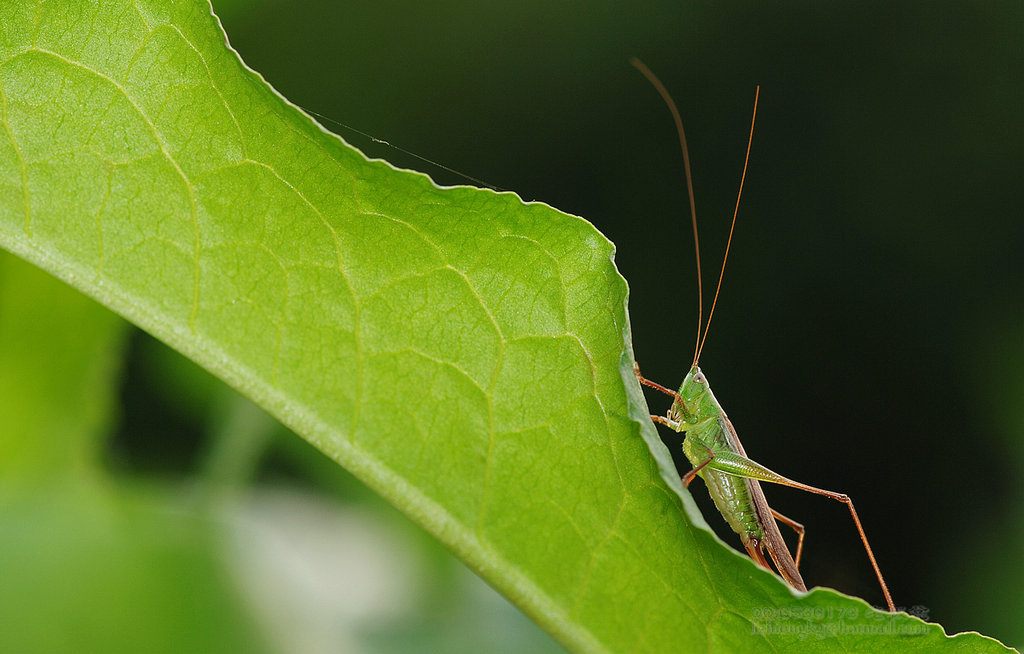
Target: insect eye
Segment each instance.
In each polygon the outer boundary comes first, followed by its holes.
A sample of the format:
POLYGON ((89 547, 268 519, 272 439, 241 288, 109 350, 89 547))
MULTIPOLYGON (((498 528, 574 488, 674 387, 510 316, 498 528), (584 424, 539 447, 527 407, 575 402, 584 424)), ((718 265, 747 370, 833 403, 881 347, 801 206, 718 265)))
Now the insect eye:
POLYGON ((700 384, 704 384, 707 382, 706 381, 702 374, 698 373, 693 378, 694 382, 700 384))

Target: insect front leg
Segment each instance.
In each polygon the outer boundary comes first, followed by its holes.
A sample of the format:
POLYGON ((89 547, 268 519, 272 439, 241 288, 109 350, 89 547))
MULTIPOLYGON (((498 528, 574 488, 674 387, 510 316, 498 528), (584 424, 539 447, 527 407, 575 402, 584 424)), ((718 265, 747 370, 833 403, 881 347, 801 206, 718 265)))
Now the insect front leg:
POLYGON ((640 384, 653 388, 661 392, 671 396, 677 401, 682 402, 682 398, 674 391, 657 383, 647 379, 641 374, 638 363, 634 361, 634 372, 640 384))
POLYGON ((679 424, 670 420, 665 416, 651 414, 650 416, 651 420, 658 423, 669 427, 675 430, 678 425, 679 424))

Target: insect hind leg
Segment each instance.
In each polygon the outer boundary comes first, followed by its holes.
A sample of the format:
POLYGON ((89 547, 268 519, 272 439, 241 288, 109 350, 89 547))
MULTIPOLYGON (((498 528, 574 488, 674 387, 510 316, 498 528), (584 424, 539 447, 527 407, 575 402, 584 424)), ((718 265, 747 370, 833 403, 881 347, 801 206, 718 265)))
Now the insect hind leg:
POLYGON ((764 479, 772 483, 776 483, 827 497, 843 503, 847 506, 873 569, 875 573, 887 604, 890 612, 896 611, 890 594, 867 538, 859 517, 849 496, 845 494, 819 488, 791 480, 783 477, 779 479, 764 479))

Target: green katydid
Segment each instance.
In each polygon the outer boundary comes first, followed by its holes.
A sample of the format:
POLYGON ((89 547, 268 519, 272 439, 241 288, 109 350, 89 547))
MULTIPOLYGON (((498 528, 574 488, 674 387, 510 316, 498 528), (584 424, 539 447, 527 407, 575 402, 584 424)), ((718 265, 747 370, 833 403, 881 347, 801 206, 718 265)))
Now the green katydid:
POLYGON ((764 553, 765 549, 784 580, 799 591, 807 590, 798 568, 803 546, 805 527, 769 508, 759 482, 779 484, 832 498, 847 505, 891 612, 896 609, 852 502, 847 495, 814 487, 788 479, 749 459, 746 454, 733 425, 718 402, 698 364, 720 289, 737 214, 749 157, 757 106, 756 93, 745 161, 721 271, 707 323, 702 327, 703 310, 701 272, 695 206, 686 141, 679 112, 663 84, 642 62, 634 58, 631 62, 650 82, 666 102, 674 120, 682 148, 696 253, 699 309, 696 346, 693 363, 677 392, 644 378, 636 364, 635 371, 640 383, 673 397, 673 403, 665 415, 652 415, 651 419, 678 432, 685 432, 683 452, 694 467, 681 478, 685 488, 698 476, 703 479, 716 506, 732 529, 738 533, 749 556, 762 566, 771 570, 764 553), (798 537, 795 561, 782 537, 776 519, 796 530, 798 537))

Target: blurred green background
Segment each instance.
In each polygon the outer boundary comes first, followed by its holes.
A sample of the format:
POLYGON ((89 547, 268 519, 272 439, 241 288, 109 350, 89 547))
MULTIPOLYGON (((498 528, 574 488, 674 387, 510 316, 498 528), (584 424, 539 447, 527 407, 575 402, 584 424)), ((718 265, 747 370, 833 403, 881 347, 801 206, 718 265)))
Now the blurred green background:
MULTIPOLYGON (((679 103, 688 132, 707 278, 716 276, 740 173, 754 86, 761 84, 761 101, 748 176, 724 289, 701 364, 754 459, 796 479, 852 495, 897 604, 955 631, 976 630, 1020 646, 1024 488, 1015 472, 1024 462, 1024 226, 1019 207, 1024 206, 1024 5, 1018 2, 926 3, 585 2, 215 1, 231 43, 246 62, 294 103, 500 187, 585 217, 617 244, 616 264, 631 286, 630 310, 636 356, 649 378, 677 385, 692 355, 696 294, 681 159, 669 116, 657 94, 627 62, 638 55, 660 76, 679 103)), ((167 651, 182 651, 181 632, 228 649, 266 644, 289 652, 557 651, 557 646, 416 528, 323 457, 223 386, 145 335, 127 332, 101 316, 80 380, 110 380, 120 397, 97 394, 83 410, 89 428, 64 464, 88 471, 96 460, 120 480, 116 488, 95 479, 16 503, 0 522, 0 542, 29 580, 42 543, 63 542, 51 555, 78 578, 66 601, 79 592, 134 606, 138 614, 169 615, 182 626, 136 627, 168 633, 167 651), (183 581, 181 593, 205 599, 178 615, 80 571, 126 561, 156 578, 183 581), (226 573, 210 551, 235 562, 226 573)), ((880 602, 878 589, 846 510, 835 502, 786 489, 767 489, 772 506, 807 525, 804 579, 880 602)), ((328 123, 369 155, 427 172, 443 185, 466 181, 328 123)), ((5 615, 32 602, 6 595, 5 615)), ((30 274, 7 262, 0 281, 30 274)), ((702 506, 713 528, 725 525, 706 501, 702 506)), ((54 584, 67 584, 70 573, 50 569, 54 584)), ((664 398, 651 396, 652 411, 663 412, 664 398)))

